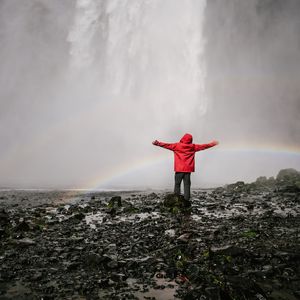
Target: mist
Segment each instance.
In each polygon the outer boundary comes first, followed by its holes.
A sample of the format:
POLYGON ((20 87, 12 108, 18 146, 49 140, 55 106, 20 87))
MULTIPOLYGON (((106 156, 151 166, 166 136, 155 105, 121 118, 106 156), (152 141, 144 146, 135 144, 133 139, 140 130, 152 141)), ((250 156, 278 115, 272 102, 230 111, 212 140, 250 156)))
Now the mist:
POLYGON ((267 1, 257 0, 219 0, 207 1, 155 0, 151 1, 91 0, 68 1, 64 0, 1 0, 0 8, 0 186, 27 188, 159 188, 169 188, 173 183, 173 154, 163 149, 153 147, 151 143, 154 139, 176 143, 185 132, 193 133, 195 143, 205 143, 215 139, 220 141, 220 146, 198 153, 196 160, 196 172, 193 176, 192 185, 198 187, 214 186, 238 180, 252 180, 261 175, 273 177, 280 168, 300 166, 299 145, 300 79, 300 3, 296 0, 267 1))

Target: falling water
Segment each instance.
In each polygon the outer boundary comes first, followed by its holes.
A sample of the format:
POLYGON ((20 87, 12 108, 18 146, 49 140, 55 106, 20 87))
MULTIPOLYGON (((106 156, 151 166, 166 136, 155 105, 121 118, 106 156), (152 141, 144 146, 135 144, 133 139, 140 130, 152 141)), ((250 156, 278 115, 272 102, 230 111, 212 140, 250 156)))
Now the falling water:
POLYGON ((4 182, 22 182, 26 186, 27 174, 31 174, 27 181, 46 186, 49 180, 58 185, 85 186, 85 182, 102 175, 114 174, 145 161, 158 153, 151 143, 154 138, 176 142, 185 131, 191 132, 200 139, 200 130, 206 130, 202 124, 208 103, 205 90, 206 68, 204 53, 205 41, 203 31, 206 0, 102 0, 50 1, 38 0, 34 1, 0 0, 0 33, 3 43, 0 54, 3 63, 0 72, 0 95, 5 103, 1 119, 0 134, 4 140, 5 154, 1 160, 4 182))
POLYGON ((97 26, 97 21, 100 16, 96 1, 92 0, 78 0, 76 7, 76 13, 74 22, 74 26, 70 32, 68 38, 68 40, 71 44, 70 52, 71 56, 71 63, 72 67, 78 67, 78 68, 90 66, 93 62, 95 50, 91 44, 93 38, 96 32, 97 26))
POLYGON ((205 41, 203 34, 204 16, 206 0, 153 0, 149 1, 131 0, 77 0, 76 11, 73 24, 70 29, 68 39, 70 43, 70 73, 84 77, 95 83, 94 90, 101 96, 110 97, 119 105, 142 108, 152 115, 158 122, 163 119, 169 121, 188 122, 192 113, 198 116, 205 115, 207 108, 207 99, 205 91, 205 84, 206 72, 204 55, 205 41))

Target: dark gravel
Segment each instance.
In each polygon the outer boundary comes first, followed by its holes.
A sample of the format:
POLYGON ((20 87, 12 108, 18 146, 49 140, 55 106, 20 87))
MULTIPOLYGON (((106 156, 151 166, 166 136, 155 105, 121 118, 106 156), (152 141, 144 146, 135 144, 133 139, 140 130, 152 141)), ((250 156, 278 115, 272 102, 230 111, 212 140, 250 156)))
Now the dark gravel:
POLYGON ((209 190, 194 190, 192 194, 192 208, 164 207, 163 202, 166 196, 166 192, 96 192, 92 193, 57 191, 0 191, 0 299, 210 299, 277 299, 292 300, 300 298, 300 258, 299 229, 300 197, 297 173, 286 171, 274 179, 259 178, 255 183, 247 184, 240 182, 225 187, 209 190))

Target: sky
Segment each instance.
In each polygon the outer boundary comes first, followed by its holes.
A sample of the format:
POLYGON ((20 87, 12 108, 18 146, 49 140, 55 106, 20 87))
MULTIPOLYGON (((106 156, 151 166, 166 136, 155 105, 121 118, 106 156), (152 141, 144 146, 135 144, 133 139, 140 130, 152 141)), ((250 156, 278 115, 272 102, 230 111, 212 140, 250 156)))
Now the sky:
POLYGON ((211 187, 242 180, 250 182, 261 176, 275 176, 282 168, 294 168, 300 170, 300 18, 300 2, 296 0, 155 0, 148 1, 130 0, 51 0, 0 0, 0 187, 29 188, 83 188, 87 189, 172 188, 174 179, 172 152, 154 146, 150 143, 156 139, 167 142, 176 142, 187 132, 193 134, 195 143, 206 143, 216 139, 221 143, 216 147, 196 154, 196 171, 192 176, 192 187, 211 187))

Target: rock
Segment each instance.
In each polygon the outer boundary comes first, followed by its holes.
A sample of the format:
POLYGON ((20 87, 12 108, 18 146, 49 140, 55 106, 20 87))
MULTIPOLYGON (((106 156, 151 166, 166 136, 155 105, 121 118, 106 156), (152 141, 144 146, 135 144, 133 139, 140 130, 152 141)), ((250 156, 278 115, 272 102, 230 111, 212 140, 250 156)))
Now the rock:
POLYGON ((124 213, 137 213, 138 211, 138 210, 134 205, 129 202, 126 201, 122 201, 122 206, 124 207, 123 210, 124 213))
POLYGON ((174 237, 175 235, 175 230, 173 229, 168 229, 170 230, 166 230, 165 233, 167 235, 171 237, 174 237))
POLYGON ((207 210, 210 211, 214 210, 219 206, 216 204, 208 204, 207 206, 207 210))
POLYGON ((97 267, 101 264, 103 260, 101 256, 99 254, 93 253, 89 253, 91 254, 87 254, 84 258, 84 261, 87 266, 92 267, 92 268, 97 267))
POLYGON ((117 212, 116 210, 117 209, 113 207, 111 208, 106 212, 112 217, 115 217, 117 212))
POLYGON ((171 212, 172 210, 174 213, 176 209, 181 210, 187 208, 188 208, 191 206, 191 202, 190 201, 186 201, 182 195, 170 194, 168 194, 164 197, 163 206, 169 208, 171 212))
POLYGON ((206 295, 210 298, 208 299, 221 300, 220 291, 220 289, 216 287, 207 287, 206 289, 205 287, 205 291, 206 295))
POLYGON ((300 180, 300 172, 292 168, 288 168, 290 169, 284 169, 280 170, 276 177, 276 181, 282 181, 280 182, 289 181, 295 181, 300 180))
POLYGON ((24 238, 22 239, 16 240, 12 240, 12 243, 16 245, 17 246, 22 247, 26 247, 34 245, 36 245, 36 242, 33 240, 29 238, 24 238))
POLYGON ((26 299, 31 300, 35 299, 31 290, 27 287, 20 281, 17 281, 13 283, 12 282, 8 283, 5 290, 4 290, 1 285, 0 294, 0 298, 4 300, 15 299, 26 299))
POLYGON ((176 239, 179 241, 187 243, 190 239, 191 235, 191 233, 186 233, 181 235, 176 239))
POLYGON ((10 220, 9 221, 9 216, 5 210, 3 209, 1 209, 0 212, 0 224, 1 226, 5 226, 9 224, 10 220))
POLYGON ((280 170, 276 178, 276 182, 277 190, 281 192, 299 193, 300 189, 300 172, 294 169, 290 168, 291 169, 284 169, 280 170))
POLYGON ((193 281, 197 281, 197 280, 199 276, 200 271, 201 271, 200 267, 196 264, 192 264, 194 263, 190 264, 189 264, 186 270, 186 274, 188 278, 193 281))
POLYGON ((81 213, 74 214, 72 218, 76 220, 79 220, 80 221, 84 219, 85 218, 85 214, 84 214, 80 212, 81 213))
POLYGON ((255 182, 257 184, 267 184, 268 182, 268 180, 266 176, 261 176, 257 178, 255 182))
POLYGON ((154 193, 150 193, 147 197, 147 199, 152 200, 159 198, 157 194, 153 192, 154 193))
POLYGON ((27 222, 23 221, 17 225, 14 229, 16 232, 23 232, 30 231, 31 229, 31 228, 27 222))
MULTIPOLYGON (((196 190, 192 192, 195 200, 189 214, 172 214, 173 209, 182 212, 186 211, 183 198, 170 204, 162 197, 163 191, 156 194, 149 192, 122 192, 122 206, 118 207, 118 200, 113 200, 109 209, 105 204, 116 192, 97 192, 96 197, 105 201, 89 201, 92 194, 81 195, 73 198, 70 203, 58 204, 54 201, 43 200, 45 204, 39 204, 29 192, 14 192, 16 197, 9 196, 0 203, 4 207, 6 201, 11 201, 6 212, 0 209, 0 233, 1 237, 0 266, 0 298, 6 297, 5 291, 10 284, 20 280, 30 288, 32 298, 57 299, 132 299, 157 297, 163 299, 173 299, 174 293, 178 299, 251 299, 255 300, 299 298, 300 267, 299 242, 298 238, 299 218, 298 193, 287 192, 286 188, 290 183, 276 180, 276 188, 270 188, 269 179, 260 177, 255 184, 237 183, 232 189, 220 188, 208 191, 196 190), (83 219, 88 211, 105 220, 92 227, 87 226, 83 219), (27 230, 28 226, 33 228, 34 223, 42 227, 40 231, 27 230), (21 218, 27 220, 15 225, 15 221, 21 218), (114 218, 109 217, 110 210, 114 214, 114 218), (289 216, 279 217, 278 212, 289 216), (163 200, 171 207, 163 206, 163 200), (20 200, 25 197, 29 200, 24 202, 20 200), (51 223, 46 220, 52 216, 51 223), (18 208, 12 205, 19 204, 18 208)), ((15 290, 16 294, 14 299, 29 299, 29 295, 20 295, 20 290, 15 290)), ((47 199, 51 193, 45 191, 39 199, 47 199)), ((63 196, 59 195, 55 200, 65 201, 63 196)))
POLYGON ((242 248, 236 246, 228 245, 226 246, 217 248, 213 247, 210 249, 212 254, 220 255, 231 256, 233 257, 245 254, 245 250, 242 248))
POLYGON ((110 208, 114 208, 121 207, 122 205, 121 196, 115 196, 111 198, 108 204, 109 209, 110 208))
POLYGON ((0 237, 4 237, 6 235, 6 231, 4 229, 0 228, 0 237))
POLYGON ((32 279, 35 281, 38 281, 42 279, 42 277, 43 277, 41 272, 36 272, 36 273, 32 275, 32 279))
POLYGON ((124 281, 128 278, 127 277, 124 273, 112 273, 110 277, 111 277, 112 280, 116 282, 124 281))
POLYGON ((247 210, 253 210, 255 206, 255 204, 253 203, 248 203, 247 205, 246 203, 247 210))
POLYGON ((283 290, 275 290, 274 292, 273 290, 268 299, 273 300, 296 300, 299 298, 297 298, 291 293, 287 291, 283 290))
POLYGON ((118 262, 115 260, 110 261, 108 264, 107 262, 107 267, 111 269, 114 269, 118 267, 118 262))
POLYGON ((244 191, 247 186, 244 181, 237 181, 236 183, 227 185, 226 187, 228 190, 235 191, 244 191))

